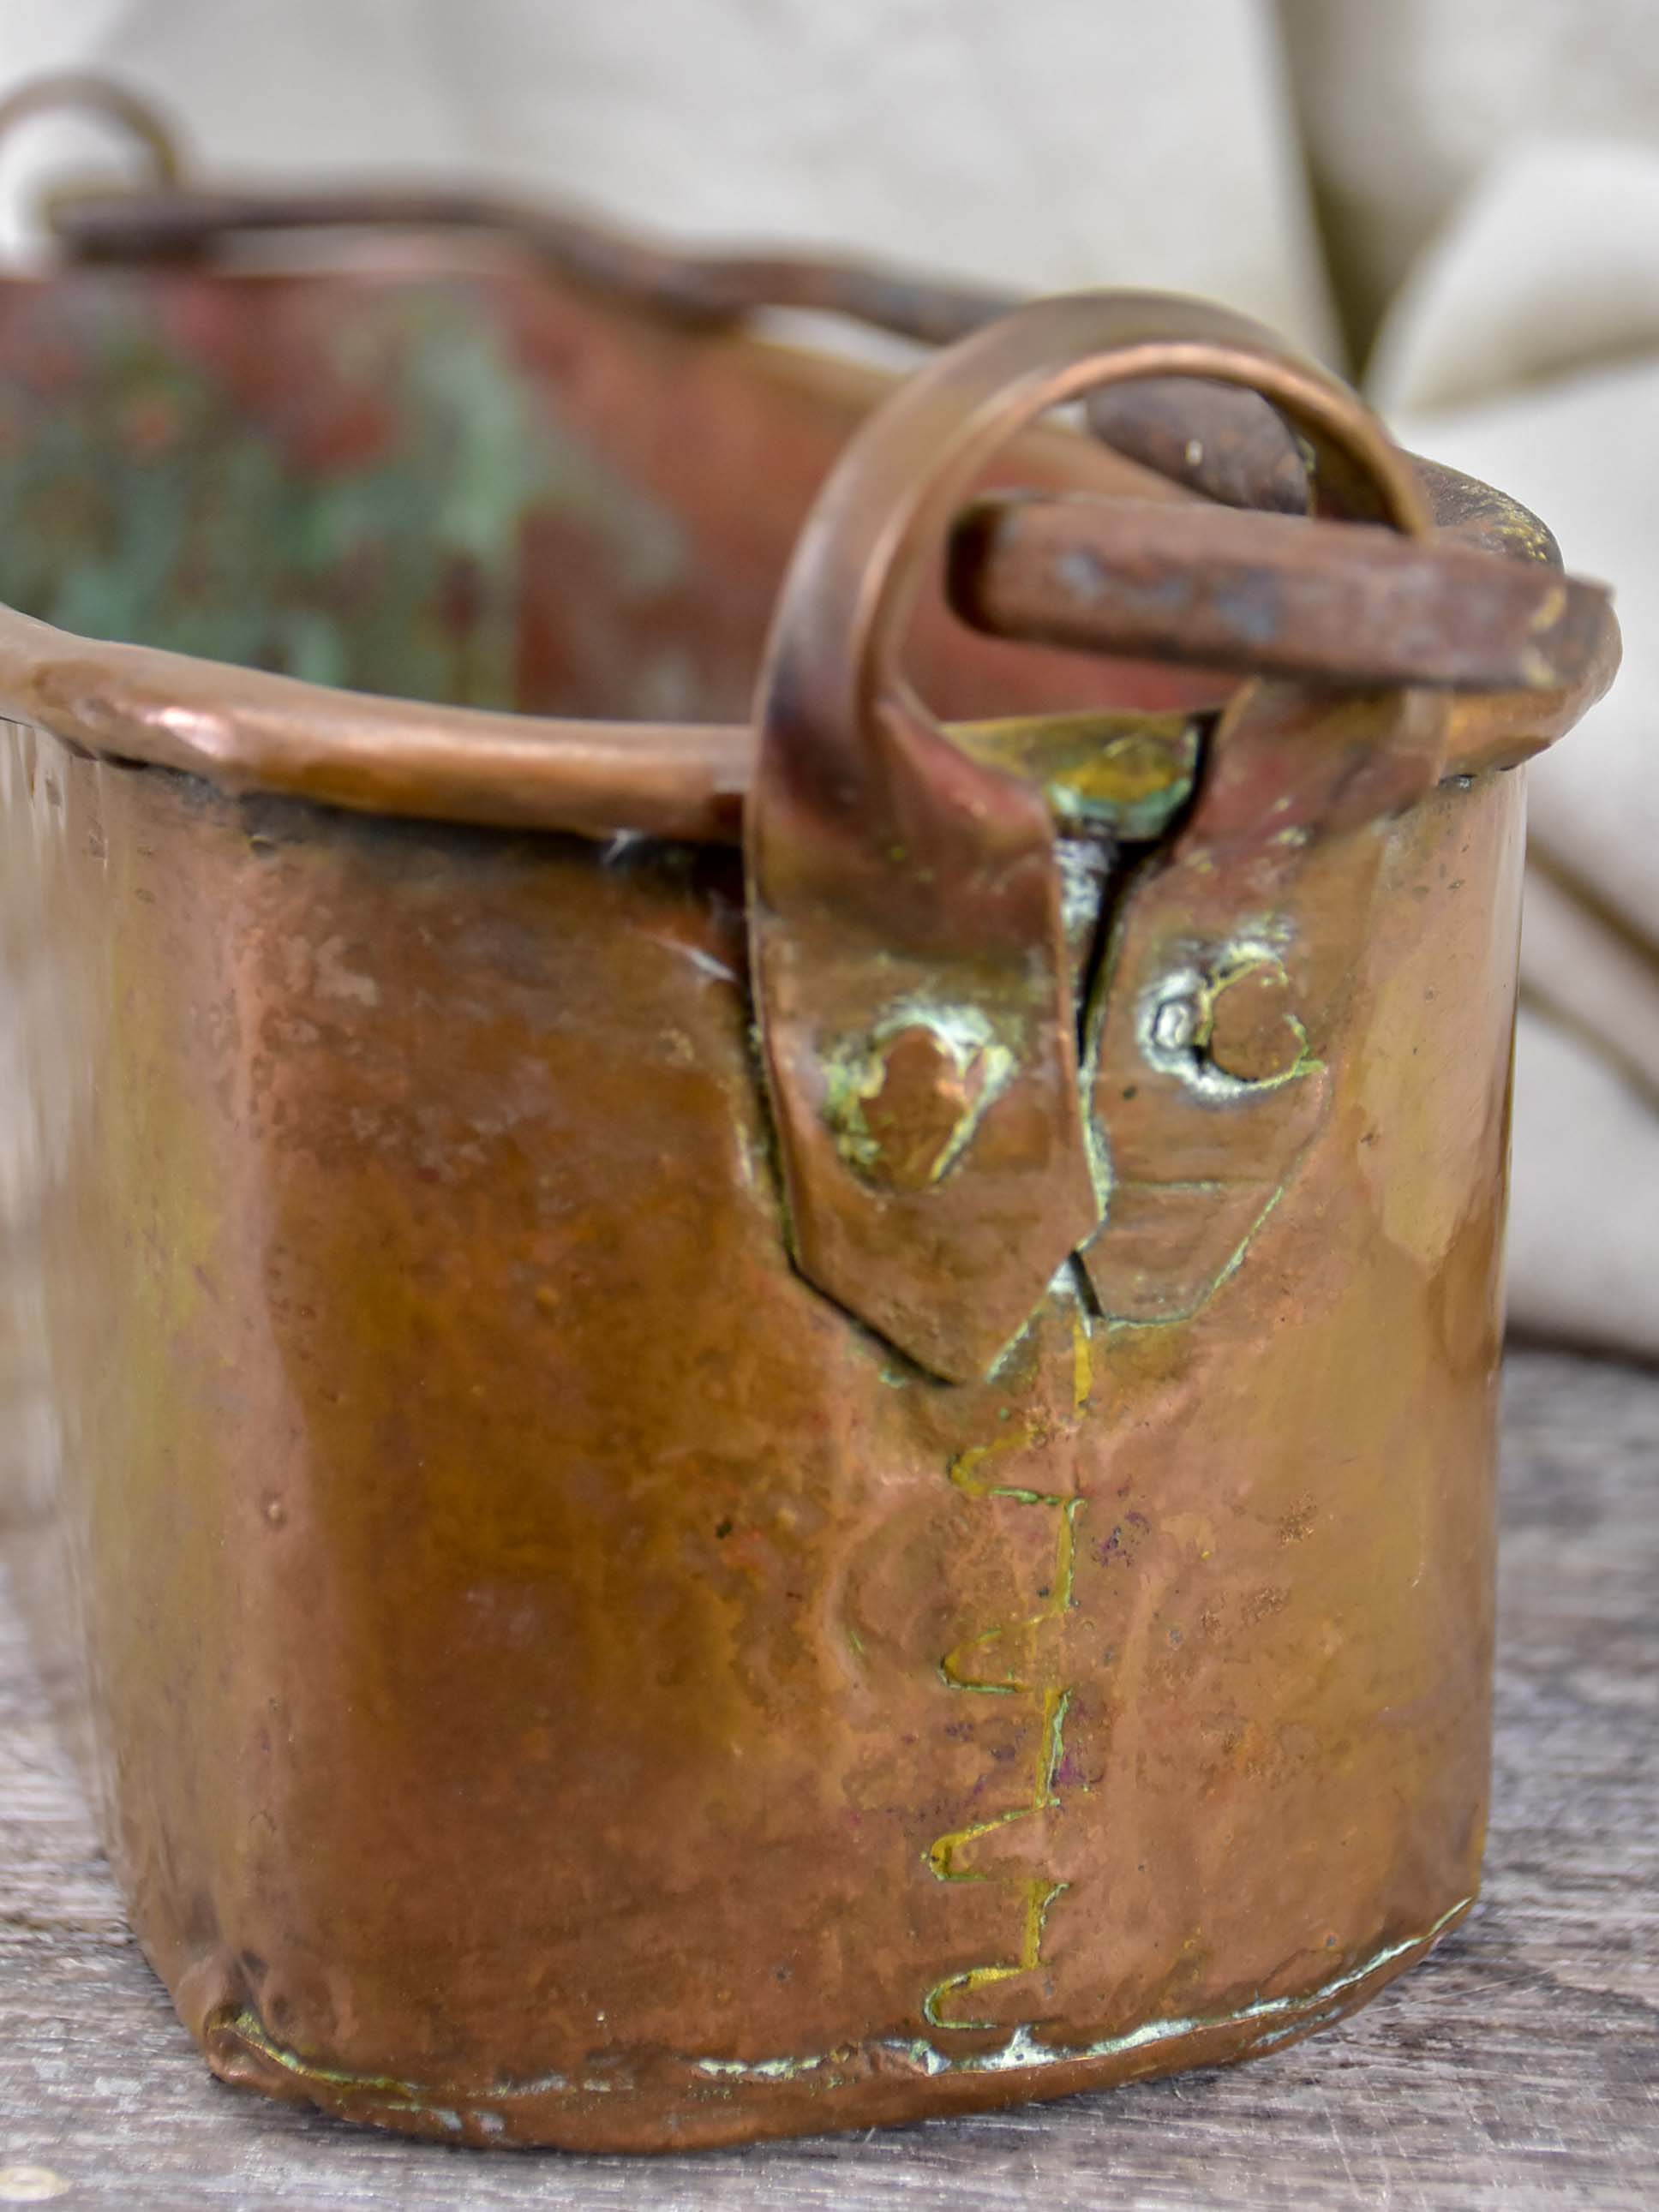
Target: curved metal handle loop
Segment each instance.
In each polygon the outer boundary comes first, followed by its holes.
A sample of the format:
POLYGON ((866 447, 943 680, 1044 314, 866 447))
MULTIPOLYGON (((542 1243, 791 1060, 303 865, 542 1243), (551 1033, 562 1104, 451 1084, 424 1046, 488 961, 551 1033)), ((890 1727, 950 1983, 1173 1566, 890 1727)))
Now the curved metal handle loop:
POLYGON ((173 191, 182 184, 185 167, 176 137, 158 111, 144 99, 120 83, 95 72, 65 70, 30 79, 0 100, 0 139, 27 120, 62 109, 76 109, 97 113, 112 123, 146 152, 150 188, 173 191))
POLYGON ((911 377, 852 440, 809 518, 782 589, 757 694, 758 758, 746 823, 751 939, 760 1021, 798 1263, 808 1278, 930 1370, 957 1380, 981 1375, 1022 1325, 1055 1272, 1097 1227, 1103 1200, 1084 1109, 1051 823, 1036 791, 961 754, 901 677, 899 653, 931 549, 943 546, 951 517, 998 447, 1039 414, 1110 381, 1179 374, 1246 386, 1266 395, 1314 447, 1327 508, 1426 537, 1432 523, 1412 469, 1351 392, 1243 316, 1163 295, 1079 295, 1033 302, 963 340, 911 377))
POLYGON ((812 765, 823 788, 847 791, 861 775, 873 703, 902 690, 910 714, 921 710, 897 675, 897 657, 921 582, 958 507, 994 453, 1043 412, 1110 384, 1176 376, 1241 386, 1266 397, 1315 450, 1316 510, 1352 520, 1385 521, 1409 537, 1431 537, 1433 521, 1413 467, 1351 390, 1249 319, 1200 301, 1155 294, 1081 294, 1033 301, 956 344, 910 377, 851 441, 817 500, 781 593, 761 689, 811 702, 812 713, 793 727, 788 744, 823 749, 812 765))

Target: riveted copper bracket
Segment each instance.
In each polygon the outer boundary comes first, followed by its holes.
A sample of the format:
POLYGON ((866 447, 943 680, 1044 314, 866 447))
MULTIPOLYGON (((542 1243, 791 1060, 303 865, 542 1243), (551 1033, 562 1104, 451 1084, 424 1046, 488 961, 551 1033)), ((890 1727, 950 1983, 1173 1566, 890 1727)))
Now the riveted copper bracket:
POLYGON ((1087 1086, 1110 1178, 1104 1221, 1080 1256, 1107 1319, 1149 1323, 1188 1318, 1225 1279, 1286 1185, 1329 1103, 1331 1044, 1365 931, 1389 815, 1425 793, 1439 775, 1445 720, 1444 704, 1423 691, 1351 696, 1337 702, 1262 683, 1233 701, 1216 727, 1194 806, 1171 847, 1149 859, 1121 906, 1090 1007, 1087 1086))
MULTIPOLYGON (((1043 410, 1113 380, 1166 374, 1214 378, 1262 392, 1293 422, 1316 456, 1316 497, 1326 511, 1425 535, 1431 522, 1412 471, 1352 393, 1241 317, 1160 295, 1085 295, 1033 303, 960 343, 904 385, 849 446, 807 524, 783 590, 757 697, 758 756, 748 815, 750 926, 757 1007, 799 1267, 813 1282, 925 1367, 953 1380, 981 1375, 1020 1328, 1059 1267, 1096 1232, 1104 1194, 1083 1110, 1052 825, 1036 792, 959 751, 898 673, 898 648, 931 551, 977 473, 1009 435, 1043 410)), ((1295 871, 1291 845, 1261 862, 1259 823, 1307 837, 1404 805, 1439 774, 1444 720, 1401 692, 1332 727, 1331 705, 1263 688, 1228 718, 1199 805, 1208 846, 1229 857, 1232 891, 1295 871)))
MULTIPOLYGON (((1284 1188, 1328 1103, 1328 1045, 1366 924, 1388 818, 1422 798, 1444 771, 1449 730, 1448 702, 1427 689, 1337 690, 1262 680, 1244 687, 1219 718, 1190 813, 1170 848, 1151 858, 1120 910, 1089 1009, 1089 1086, 1111 1179, 1105 1222, 1082 1255, 1092 1288, 1108 1319, 1146 1322, 1186 1318, 1224 1280, 1284 1188)), ((1369 669, 1364 634, 1369 610, 1398 577, 1407 597, 1426 581, 1427 629, 1437 627, 1432 581, 1458 576, 1458 553, 1423 544, 1434 535, 1421 486, 1406 456, 1389 447, 1376 454, 1374 497, 1403 536, 1388 559, 1364 555, 1371 588, 1345 599, 1327 574, 1310 588, 1307 634, 1329 639, 1334 678, 1346 642, 1350 682, 1389 672, 1380 624, 1369 669)), ((1458 655, 1479 657, 1505 629, 1507 610, 1491 601, 1491 620, 1444 629, 1441 682, 1459 681, 1458 655)), ((1285 580, 1314 577, 1323 564, 1306 526, 1286 525, 1285 580)), ((1414 635, 1419 667, 1431 651, 1396 605, 1396 630, 1414 635)), ((1337 495, 1352 515, 1364 515, 1351 481, 1337 495)), ((1293 590, 1273 605, 1281 618, 1296 605, 1293 590)), ((1494 576, 1503 565, 1468 555, 1494 576)))

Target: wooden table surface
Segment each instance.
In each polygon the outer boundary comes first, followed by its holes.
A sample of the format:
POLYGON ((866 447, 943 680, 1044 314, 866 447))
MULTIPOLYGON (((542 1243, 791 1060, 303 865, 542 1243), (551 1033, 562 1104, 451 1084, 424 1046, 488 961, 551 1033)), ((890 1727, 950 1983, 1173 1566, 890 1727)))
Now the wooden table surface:
POLYGON ((1659 2208, 1659 1374, 1534 1351, 1514 1357, 1510 1374, 1496 1789, 1484 1904, 1428 1963, 1338 2029, 1260 2062, 986 2118, 652 2161, 535 2154, 483 2154, 385 2138, 220 2087, 206 2074, 129 1937, 26 1642, 7 1572, 22 1571, 27 1531, 0 1524, 0 2202, 275 2212, 467 2212, 488 2206, 782 2207, 837 2212, 1142 2208, 1419 2208, 1419 2212, 1517 2212, 1568 2204, 1616 2212, 1659 2208))

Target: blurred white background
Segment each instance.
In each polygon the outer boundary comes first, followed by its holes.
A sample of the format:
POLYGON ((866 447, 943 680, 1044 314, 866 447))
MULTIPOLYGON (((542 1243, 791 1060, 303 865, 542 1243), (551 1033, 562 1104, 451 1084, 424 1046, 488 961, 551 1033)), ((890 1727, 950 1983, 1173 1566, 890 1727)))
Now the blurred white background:
MULTIPOLYGON (((0 13, 0 88, 46 68, 92 62, 165 102, 208 173, 309 178, 435 171, 574 198, 643 228, 740 241, 810 240, 1041 290, 1116 282, 1200 292, 1244 307, 1358 378, 1404 442, 1499 484, 1546 516, 1574 568, 1618 585, 1626 667, 1612 696, 1534 776, 1534 878, 1526 938, 1511 1241, 1513 1317, 1531 1329, 1659 1354, 1659 750, 1650 726, 1659 687, 1659 549, 1650 514, 1659 488, 1659 6, 1648 0, 7 0, 0 13)), ((29 130, 0 173, 12 251, 26 246, 29 178, 107 143, 94 126, 52 121, 29 130)))

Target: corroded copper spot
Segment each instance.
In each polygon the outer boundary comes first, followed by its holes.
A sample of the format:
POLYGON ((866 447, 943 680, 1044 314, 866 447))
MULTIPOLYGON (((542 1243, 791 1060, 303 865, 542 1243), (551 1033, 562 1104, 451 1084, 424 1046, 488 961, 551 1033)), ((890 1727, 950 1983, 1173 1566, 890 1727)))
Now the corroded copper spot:
POLYGON ((1261 959, 1224 975, 1211 994, 1207 1053, 1212 1063, 1224 1073, 1244 1082, 1261 1083, 1286 1077, 1295 1071, 1306 1048, 1306 1030, 1297 1016, 1289 980, 1278 963, 1261 959))
POLYGON ((843 1052, 831 1066, 825 1110, 843 1158, 868 1182, 896 1190, 920 1191, 947 1174, 971 1139, 986 1106, 1004 1084, 1013 1062, 1007 1049, 959 1019, 955 1035, 943 1019, 911 1022, 863 1048, 843 1052))

